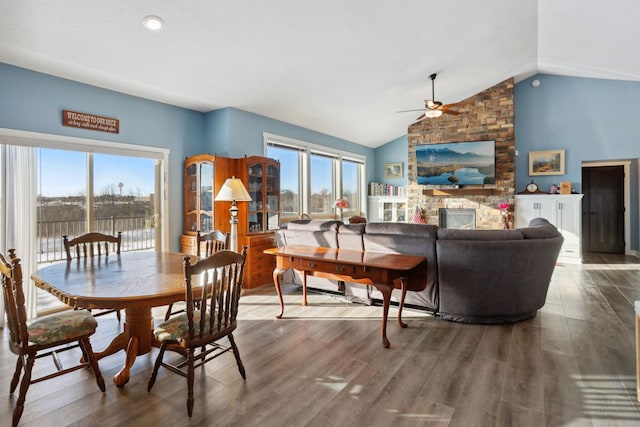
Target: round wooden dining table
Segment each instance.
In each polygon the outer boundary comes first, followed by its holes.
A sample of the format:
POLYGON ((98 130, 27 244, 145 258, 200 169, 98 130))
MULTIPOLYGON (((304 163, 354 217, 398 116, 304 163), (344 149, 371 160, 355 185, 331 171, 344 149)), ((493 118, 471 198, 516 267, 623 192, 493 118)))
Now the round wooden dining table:
MULTIPOLYGON (((154 345, 152 308, 184 300, 185 294, 183 264, 185 254, 147 251, 140 251, 74 260, 50 265, 37 270, 31 276, 37 287, 49 292, 70 306, 94 309, 125 309, 125 322, 123 332, 116 336, 104 350, 95 354, 98 359, 115 353, 125 349, 126 355, 124 366, 114 377, 114 383, 121 388, 129 381, 131 368, 137 356, 148 353, 154 345)), ((195 262, 196 256, 191 256, 191 263, 195 262)))

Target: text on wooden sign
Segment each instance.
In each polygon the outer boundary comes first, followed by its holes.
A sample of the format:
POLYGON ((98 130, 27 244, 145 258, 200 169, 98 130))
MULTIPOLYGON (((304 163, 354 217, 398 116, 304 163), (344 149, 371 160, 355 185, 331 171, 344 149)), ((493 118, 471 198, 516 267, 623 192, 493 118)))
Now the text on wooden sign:
POLYGON ((99 131, 114 133, 119 133, 119 120, 117 119, 72 111, 68 110, 63 110, 63 126, 75 127, 99 131))

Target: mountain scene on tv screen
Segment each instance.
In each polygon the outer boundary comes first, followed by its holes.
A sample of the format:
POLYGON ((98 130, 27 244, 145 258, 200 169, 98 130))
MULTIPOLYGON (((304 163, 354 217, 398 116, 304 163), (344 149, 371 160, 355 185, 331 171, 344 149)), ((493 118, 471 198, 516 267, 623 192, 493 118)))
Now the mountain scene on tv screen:
POLYGON ((416 146, 417 176, 418 185, 472 185, 495 184, 495 152, 494 141, 482 141, 478 142, 435 144, 416 146))

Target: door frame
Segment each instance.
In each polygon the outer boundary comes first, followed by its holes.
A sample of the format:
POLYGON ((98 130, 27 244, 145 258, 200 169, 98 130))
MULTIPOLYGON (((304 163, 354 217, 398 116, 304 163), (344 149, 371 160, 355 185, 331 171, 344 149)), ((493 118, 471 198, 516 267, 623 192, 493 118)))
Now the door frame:
POLYGON ((589 167, 618 166, 624 166, 624 187, 623 191, 624 195, 624 250, 626 255, 632 255, 630 248, 630 241, 631 239, 630 230, 630 165, 631 161, 583 161, 581 165, 582 168, 589 167))
POLYGON ((161 161, 159 167, 156 165, 156 183, 160 191, 156 198, 156 203, 160 203, 160 220, 158 224, 160 228, 160 233, 156 233, 156 251, 168 251, 169 231, 167 224, 169 200, 167 182, 170 150, 165 148, 146 146, 124 143, 35 132, 4 128, 0 128, 1 141, 5 144, 78 151, 86 151, 95 153, 156 159, 161 161), (158 180, 158 172, 163 179, 158 180))

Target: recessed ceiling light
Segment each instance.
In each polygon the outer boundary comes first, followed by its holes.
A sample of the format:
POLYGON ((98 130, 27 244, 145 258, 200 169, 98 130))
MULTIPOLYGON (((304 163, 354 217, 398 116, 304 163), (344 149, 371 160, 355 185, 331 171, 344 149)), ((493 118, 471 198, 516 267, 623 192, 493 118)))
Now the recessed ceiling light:
POLYGON ((150 16, 146 16, 143 20, 143 24, 146 29, 153 31, 158 31, 162 29, 164 25, 164 23, 163 19, 157 16, 153 15, 148 15, 150 16))

